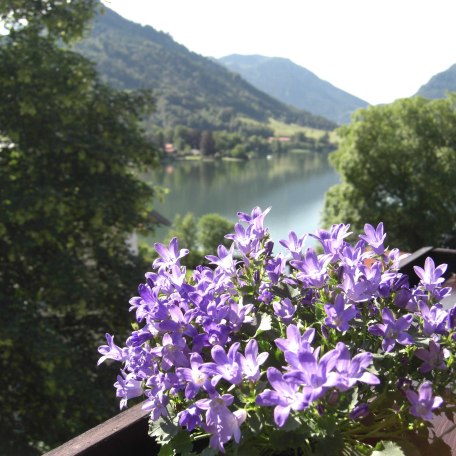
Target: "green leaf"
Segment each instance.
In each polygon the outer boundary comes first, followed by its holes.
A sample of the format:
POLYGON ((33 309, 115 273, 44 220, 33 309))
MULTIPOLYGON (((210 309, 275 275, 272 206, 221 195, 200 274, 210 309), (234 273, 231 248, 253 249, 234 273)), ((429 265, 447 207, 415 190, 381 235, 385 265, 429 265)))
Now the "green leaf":
POLYGON ((263 422, 261 418, 258 413, 251 413, 248 418, 247 423, 249 427, 254 434, 258 434, 262 431, 263 427, 263 422))
POLYGON ((315 456, 331 456, 336 455, 340 453, 343 447, 343 441, 341 436, 338 434, 336 435, 319 440, 315 446, 314 452, 315 456))
POLYGON ((260 317, 260 322, 258 327, 254 336, 255 337, 262 333, 263 332, 268 331, 272 329, 272 319, 270 315, 266 314, 261 314, 260 317))
POLYGON ((282 426, 281 430, 287 432, 293 431, 300 428, 302 425, 302 424, 299 420, 292 416, 290 416, 287 420, 285 424, 282 426))
POLYGON ((378 450, 374 450, 372 454, 372 456, 406 456, 402 449, 401 448, 398 444, 394 442, 389 441, 387 442, 380 442, 384 449, 378 450))
POLYGON ((158 454, 158 456, 173 456, 174 454, 174 452, 170 444, 164 444, 166 445, 162 445, 158 454))
POLYGON ((174 436, 169 445, 173 448, 175 454, 189 455, 192 450, 193 444, 190 438, 189 432, 185 431, 186 430, 181 430, 178 434, 174 436))
POLYGON ((170 443, 174 436, 176 436, 180 430, 180 428, 177 423, 177 417, 175 417, 174 420, 167 418, 160 418, 156 421, 151 421, 149 425, 149 435, 155 438, 158 444, 162 445, 170 443))
POLYGON ((213 449, 209 447, 207 447, 201 452, 200 456, 215 456, 217 454, 216 450, 213 449))

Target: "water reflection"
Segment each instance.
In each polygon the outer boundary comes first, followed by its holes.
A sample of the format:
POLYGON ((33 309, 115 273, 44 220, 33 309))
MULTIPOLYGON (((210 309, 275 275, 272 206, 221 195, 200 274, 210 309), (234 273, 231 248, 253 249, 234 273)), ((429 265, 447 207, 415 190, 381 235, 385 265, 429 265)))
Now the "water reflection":
MULTIPOLYGON (((170 190, 164 202, 155 204, 155 209, 172 221, 175 215, 191 212, 198 216, 208 213, 216 212, 235 222, 237 211, 249 212, 253 207, 258 205, 264 208, 272 205, 272 209, 266 220, 272 236, 276 244, 281 239, 286 238, 290 229, 294 229, 298 234, 315 230, 319 226, 325 191, 339 181, 338 175, 329 164, 326 155, 310 154, 300 155, 288 154, 270 159, 257 159, 244 162, 236 162, 216 161, 212 162, 196 161, 175 162, 145 177, 149 180, 170 190)), ((166 233, 166 229, 161 229, 153 236, 153 240, 162 240, 166 233)))

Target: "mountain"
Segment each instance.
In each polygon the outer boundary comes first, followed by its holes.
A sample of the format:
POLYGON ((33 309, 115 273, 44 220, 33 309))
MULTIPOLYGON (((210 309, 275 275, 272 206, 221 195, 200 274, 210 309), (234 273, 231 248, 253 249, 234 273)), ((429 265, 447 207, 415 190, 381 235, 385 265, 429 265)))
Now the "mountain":
POLYGON ((178 125, 202 129, 232 129, 246 120, 261 122, 267 122, 269 118, 326 130, 331 130, 335 127, 334 123, 326 119, 289 106, 267 95, 251 85, 237 75, 209 59, 190 51, 182 45, 177 43, 167 34, 160 32, 149 26, 143 26, 129 21, 106 7, 104 13, 95 18, 92 28, 84 39, 75 46, 75 50, 96 63, 96 67, 103 79, 115 88, 124 89, 151 89, 156 97, 156 110, 150 122, 163 127, 172 127, 178 125))
POLYGON ((446 96, 446 92, 451 92, 456 91, 456 63, 446 70, 433 76, 428 83, 424 84, 418 91, 416 95, 422 96, 426 98, 443 98, 446 96))
POLYGON ((325 117, 339 123, 348 123, 352 112, 359 108, 363 108, 368 106, 367 102, 331 85, 330 83, 320 79, 315 74, 285 58, 271 57, 256 55, 247 56, 234 54, 219 59, 219 62, 232 71, 238 73, 254 86, 268 94, 288 104, 325 117))

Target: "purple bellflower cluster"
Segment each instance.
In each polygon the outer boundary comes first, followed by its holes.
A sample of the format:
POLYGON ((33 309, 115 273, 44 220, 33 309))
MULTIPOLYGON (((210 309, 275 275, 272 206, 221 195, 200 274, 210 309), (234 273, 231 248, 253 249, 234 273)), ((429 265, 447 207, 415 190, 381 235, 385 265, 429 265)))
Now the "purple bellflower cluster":
POLYGON ((178 453, 175 445, 208 443, 210 451, 231 453, 240 445, 259 453, 274 440, 278 452, 296 448, 312 452, 323 441, 342 442, 368 454, 374 440, 402 441, 405 433, 431 427, 434 412, 453 410, 455 401, 448 398, 455 385, 456 318, 454 309, 445 310, 439 302, 449 293, 442 285, 446 265, 436 266, 429 257, 423 268, 415 267, 420 283, 412 288, 407 276, 398 271, 400 256, 398 249, 386 249, 383 223, 375 227, 367 224, 355 244, 348 243, 349 226, 341 224, 309 236, 318 242, 317 249, 304 246, 309 237, 290 232, 288 239, 279 241, 286 253, 273 254, 273 243, 263 222, 268 212, 256 207, 250 214, 240 213, 233 233, 225 236, 233 242, 229 249, 219 245, 216 255, 207 255, 207 266, 198 266, 190 275, 179 261, 189 250, 180 249, 175 237, 168 246, 158 243, 154 246, 159 256, 130 304, 136 320, 133 331, 123 347, 116 345, 113 336, 106 334, 107 345, 100 346, 101 361, 113 360, 123 364, 115 386, 121 409, 133 398, 144 397, 143 408, 150 411, 152 436, 178 453))

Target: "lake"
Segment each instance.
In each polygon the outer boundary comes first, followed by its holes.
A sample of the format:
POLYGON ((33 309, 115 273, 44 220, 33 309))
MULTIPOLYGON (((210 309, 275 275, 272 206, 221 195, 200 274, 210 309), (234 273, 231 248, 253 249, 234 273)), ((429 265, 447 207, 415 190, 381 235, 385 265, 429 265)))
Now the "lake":
MULTIPOLYGON (((226 161, 175 161, 150 174, 145 179, 170 190, 164 201, 154 203, 154 209, 172 221, 175 215, 191 212, 197 216, 216 212, 230 220, 237 221, 236 212, 241 211, 250 213, 253 207, 259 206, 263 209, 272 207, 265 224, 269 229, 272 238, 278 247, 278 241, 287 238, 290 230, 296 231, 298 235, 308 232, 313 232, 319 227, 325 192, 331 186, 339 182, 339 176, 328 162, 327 155, 314 153, 298 154, 289 153, 283 155, 240 162, 226 161)), ((167 228, 160 228, 149 241, 162 241, 166 236, 167 228)))

